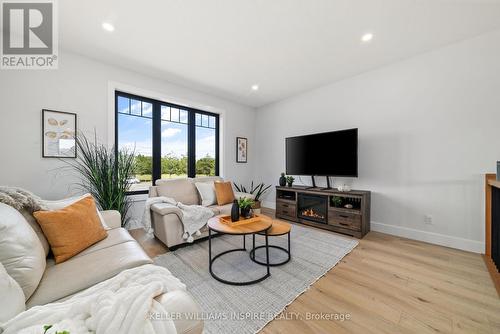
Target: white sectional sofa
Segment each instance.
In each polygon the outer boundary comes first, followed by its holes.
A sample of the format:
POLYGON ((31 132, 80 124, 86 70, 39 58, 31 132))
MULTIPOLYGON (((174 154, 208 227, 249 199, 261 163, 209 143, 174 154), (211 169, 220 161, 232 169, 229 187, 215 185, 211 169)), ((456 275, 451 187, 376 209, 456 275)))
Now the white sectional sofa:
MULTIPOLYGON (((106 224, 109 228, 107 238, 91 246, 67 261, 56 265, 53 258, 48 254, 48 244, 41 230, 35 220, 27 214, 22 215, 16 210, 4 204, 0 204, 0 301, 0 323, 31 307, 64 300, 81 291, 110 278, 127 269, 153 263, 141 247, 121 225, 120 213, 113 211, 100 212, 106 224), (16 299, 19 295, 23 296, 22 300, 16 299)), ((183 291, 173 291, 156 298, 162 304, 167 312, 178 313, 196 313, 201 311, 190 295, 183 291)), ((177 333, 196 334, 203 332, 203 322, 199 320, 174 320, 177 333)))

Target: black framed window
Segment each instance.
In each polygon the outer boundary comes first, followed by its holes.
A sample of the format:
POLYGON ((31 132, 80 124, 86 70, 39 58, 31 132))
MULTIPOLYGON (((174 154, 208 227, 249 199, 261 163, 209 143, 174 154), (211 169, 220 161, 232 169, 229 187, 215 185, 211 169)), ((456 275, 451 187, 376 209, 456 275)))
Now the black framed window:
POLYGON ((132 184, 131 193, 147 193, 149 187, 159 178, 170 178, 206 176, 214 176, 219 175, 219 115, 200 110, 116 91, 115 96, 115 140, 117 149, 126 149, 130 151, 135 151, 136 156, 134 174, 130 176, 132 184))

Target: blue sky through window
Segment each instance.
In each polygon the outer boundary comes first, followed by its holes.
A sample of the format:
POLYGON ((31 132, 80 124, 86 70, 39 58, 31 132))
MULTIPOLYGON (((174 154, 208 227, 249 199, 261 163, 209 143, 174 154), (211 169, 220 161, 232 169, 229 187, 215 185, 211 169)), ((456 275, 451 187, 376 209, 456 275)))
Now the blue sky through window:
MULTIPOLYGON (((150 156, 152 155, 152 120, 147 118, 118 114, 118 122, 119 128, 118 132, 119 138, 119 148, 126 148, 130 150, 135 150, 135 153, 150 156)), ((179 158, 187 155, 187 124, 182 124, 162 121, 161 129, 162 145, 162 156, 169 154, 179 158)), ((215 157, 215 129, 211 129, 196 127, 196 160, 208 156, 215 157)), ((119 111, 120 109, 120 101, 119 99, 119 111)))

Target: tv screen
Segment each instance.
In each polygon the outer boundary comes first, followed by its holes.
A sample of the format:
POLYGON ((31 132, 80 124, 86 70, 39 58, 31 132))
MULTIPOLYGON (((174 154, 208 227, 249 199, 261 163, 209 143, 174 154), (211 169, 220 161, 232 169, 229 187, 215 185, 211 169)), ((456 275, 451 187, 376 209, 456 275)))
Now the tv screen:
POLYGON ((329 176, 358 177, 358 156, 357 152, 358 144, 358 128, 346 130, 286 138, 286 173, 289 175, 306 175, 329 176))

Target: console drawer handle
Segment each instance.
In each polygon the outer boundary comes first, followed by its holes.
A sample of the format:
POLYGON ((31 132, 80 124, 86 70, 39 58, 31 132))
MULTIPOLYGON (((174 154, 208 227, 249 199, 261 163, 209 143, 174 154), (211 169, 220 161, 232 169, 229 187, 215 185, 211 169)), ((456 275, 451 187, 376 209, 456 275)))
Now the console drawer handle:
POLYGON ((340 217, 345 218, 349 218, 349 216, 345 215, 339 215, 340 217))
POLYGON ((286 204, 282 204, 283 207, 290 207, 286 204))
POLYGON ((348 223, 344 223, 340 222, 339 224, 345 226, 349 226, 349 224, 348 223))

